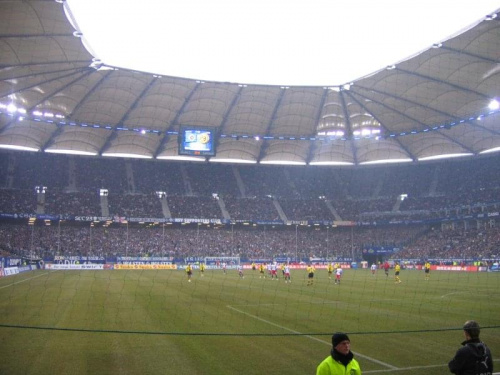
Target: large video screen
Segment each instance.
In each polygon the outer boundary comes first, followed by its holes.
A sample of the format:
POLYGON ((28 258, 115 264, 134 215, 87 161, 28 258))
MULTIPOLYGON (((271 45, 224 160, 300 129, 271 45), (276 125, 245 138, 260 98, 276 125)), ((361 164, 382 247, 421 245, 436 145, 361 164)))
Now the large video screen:
POLYGON ((185 126, 181 126, 178 137, 179 143, 179 148, 178 153, 181 155, 208 156, 215 156, 216 152, 216 129, 211 127, 185 126))

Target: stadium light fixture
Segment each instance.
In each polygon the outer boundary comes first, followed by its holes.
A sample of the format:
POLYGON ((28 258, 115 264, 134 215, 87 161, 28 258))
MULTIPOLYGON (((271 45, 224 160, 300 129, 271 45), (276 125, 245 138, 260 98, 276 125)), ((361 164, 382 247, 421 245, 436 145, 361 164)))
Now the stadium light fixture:
POLYGON ((264 164, 283 165, 307 165, 307 163, 305 162, 294 161, 286 160, 271 160, 267 161, 261 161, 260 164, 264 164))
POLYGON ((103 153, 102 156, 107 157, 118 157, 131 158, 148 159, 152 159, 152 156, 146 155, 135 154, 127 153, 103 153))
POLYGON ((225 158, 210 158, 209 161, 210 162, 228 163, 232 163, 249 164, 255 164, 258 162, 255 160, 245 160, 241 159, 225 158))
POLYGON ((438 155, 421 158, 418 159, 418 161, 438 160, 440 159, 451 158, 463 157, 467 156, 471 156, 474 154, 470 153, 460 153, 456 154, 448 154, 438 155))
POLYGON ((9 113, 15 113, 17 111, 17 107, 12 103, 10 103, 6 108, 9 113))
POLYGON ((354 163, 352 162, 333 161, 319 161, 317 162, 310 162, 309 165, 326 166, 347 166, 354 165, 354 163))
POLYGON ((410 158, 407 158, 403 159, 386 159, 376 160, 358 163, 361 165, 383 164, 403 163, 406 163, 414 161, 410 158))
POLYGON ((6 144, 0 144, 0 148, 5 149, 15 150, 24 151, 29 151, 36 152, 40 150, 37 148, 25 146, 12 145, 6 144))
POLYGON ((496 99, 492 99, 494 100, 491 100, 488 106, 489 109, 492 110, 498 110, 500 108, 500 104, 496 99))
POLYGON ((481 151, 480 154, 484 154, 489 153, 498 152, 500 151, 500 147, 496 147, 494 148, 493 148, 481 151))
POLYGON ((65 154, 75 155, 90 156, 95 156, 99 153, 95 152, 83 151, 74 150, 62 149, 47 149, 44 151, 48 153, 65 154))

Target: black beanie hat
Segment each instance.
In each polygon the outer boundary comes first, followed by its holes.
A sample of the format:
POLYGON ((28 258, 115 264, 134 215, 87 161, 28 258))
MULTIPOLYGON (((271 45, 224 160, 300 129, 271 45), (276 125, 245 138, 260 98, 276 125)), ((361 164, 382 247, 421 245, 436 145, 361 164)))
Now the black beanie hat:
POLYGON ((350 341, 350 340, 347 334, 340 332, 336 332, 332 337, 332 343, 333 347, 335 347, 340 343, 343 341, 347 340, 350 341))

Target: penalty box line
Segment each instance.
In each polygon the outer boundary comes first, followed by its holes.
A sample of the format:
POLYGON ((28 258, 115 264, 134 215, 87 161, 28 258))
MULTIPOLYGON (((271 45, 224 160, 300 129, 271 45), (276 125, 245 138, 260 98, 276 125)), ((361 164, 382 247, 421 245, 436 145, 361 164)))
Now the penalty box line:
MULTIPOLYGON (((275 323, 259 317, 241 310, 229 305, 227 305, 228 308, 257 320, 262 322, 268 324, 295 334, 300 334, 302 333, 275 323)), ((399 368, 390 364, 386 363, 362 354, 358 352, 354 352, 357 356, 386 367, 393 370, 398 370, 399 368)), ((331 345, 331 343, 325 341, 309 335, 303 335, 310 339, 327 345, 331 345)))

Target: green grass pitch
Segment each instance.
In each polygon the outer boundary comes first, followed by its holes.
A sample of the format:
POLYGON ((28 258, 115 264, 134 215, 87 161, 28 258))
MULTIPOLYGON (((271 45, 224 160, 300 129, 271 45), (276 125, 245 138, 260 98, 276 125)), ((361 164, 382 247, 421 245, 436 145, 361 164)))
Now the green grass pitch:
MULTIPOLYGON (((292 270, 292 283, 260 278, 258 272, 246 270, 244 279, 239 278, 236 270, 206 270, 203 278, 197 270, 189 283, 184 271, 152 270, 74 271, 40 271, 0 278, 0 374, 266 374, 314 374, 317 365, 330 353, 332 332, 349 332, 353 351, 365 374, 435 375, 448 373, 447 364, 463 340, 462 325, 468 319, 477 319, 483 328, 480 336, 491 348, 494 358, 500 358, 500 273, 476 273, 433 271, 427 282, 422 271, 406 270, 401 273, 402 284, 394 283, 393 272, 388 279, 380 269, 375 276, 368 270, 346 270, 340 286, 329 279, 326 270, 317 270, 313 286, 307 286, 306 270, 292 270)), ((499 361, 495 361, 496 371, 500 371, 499 361)))

